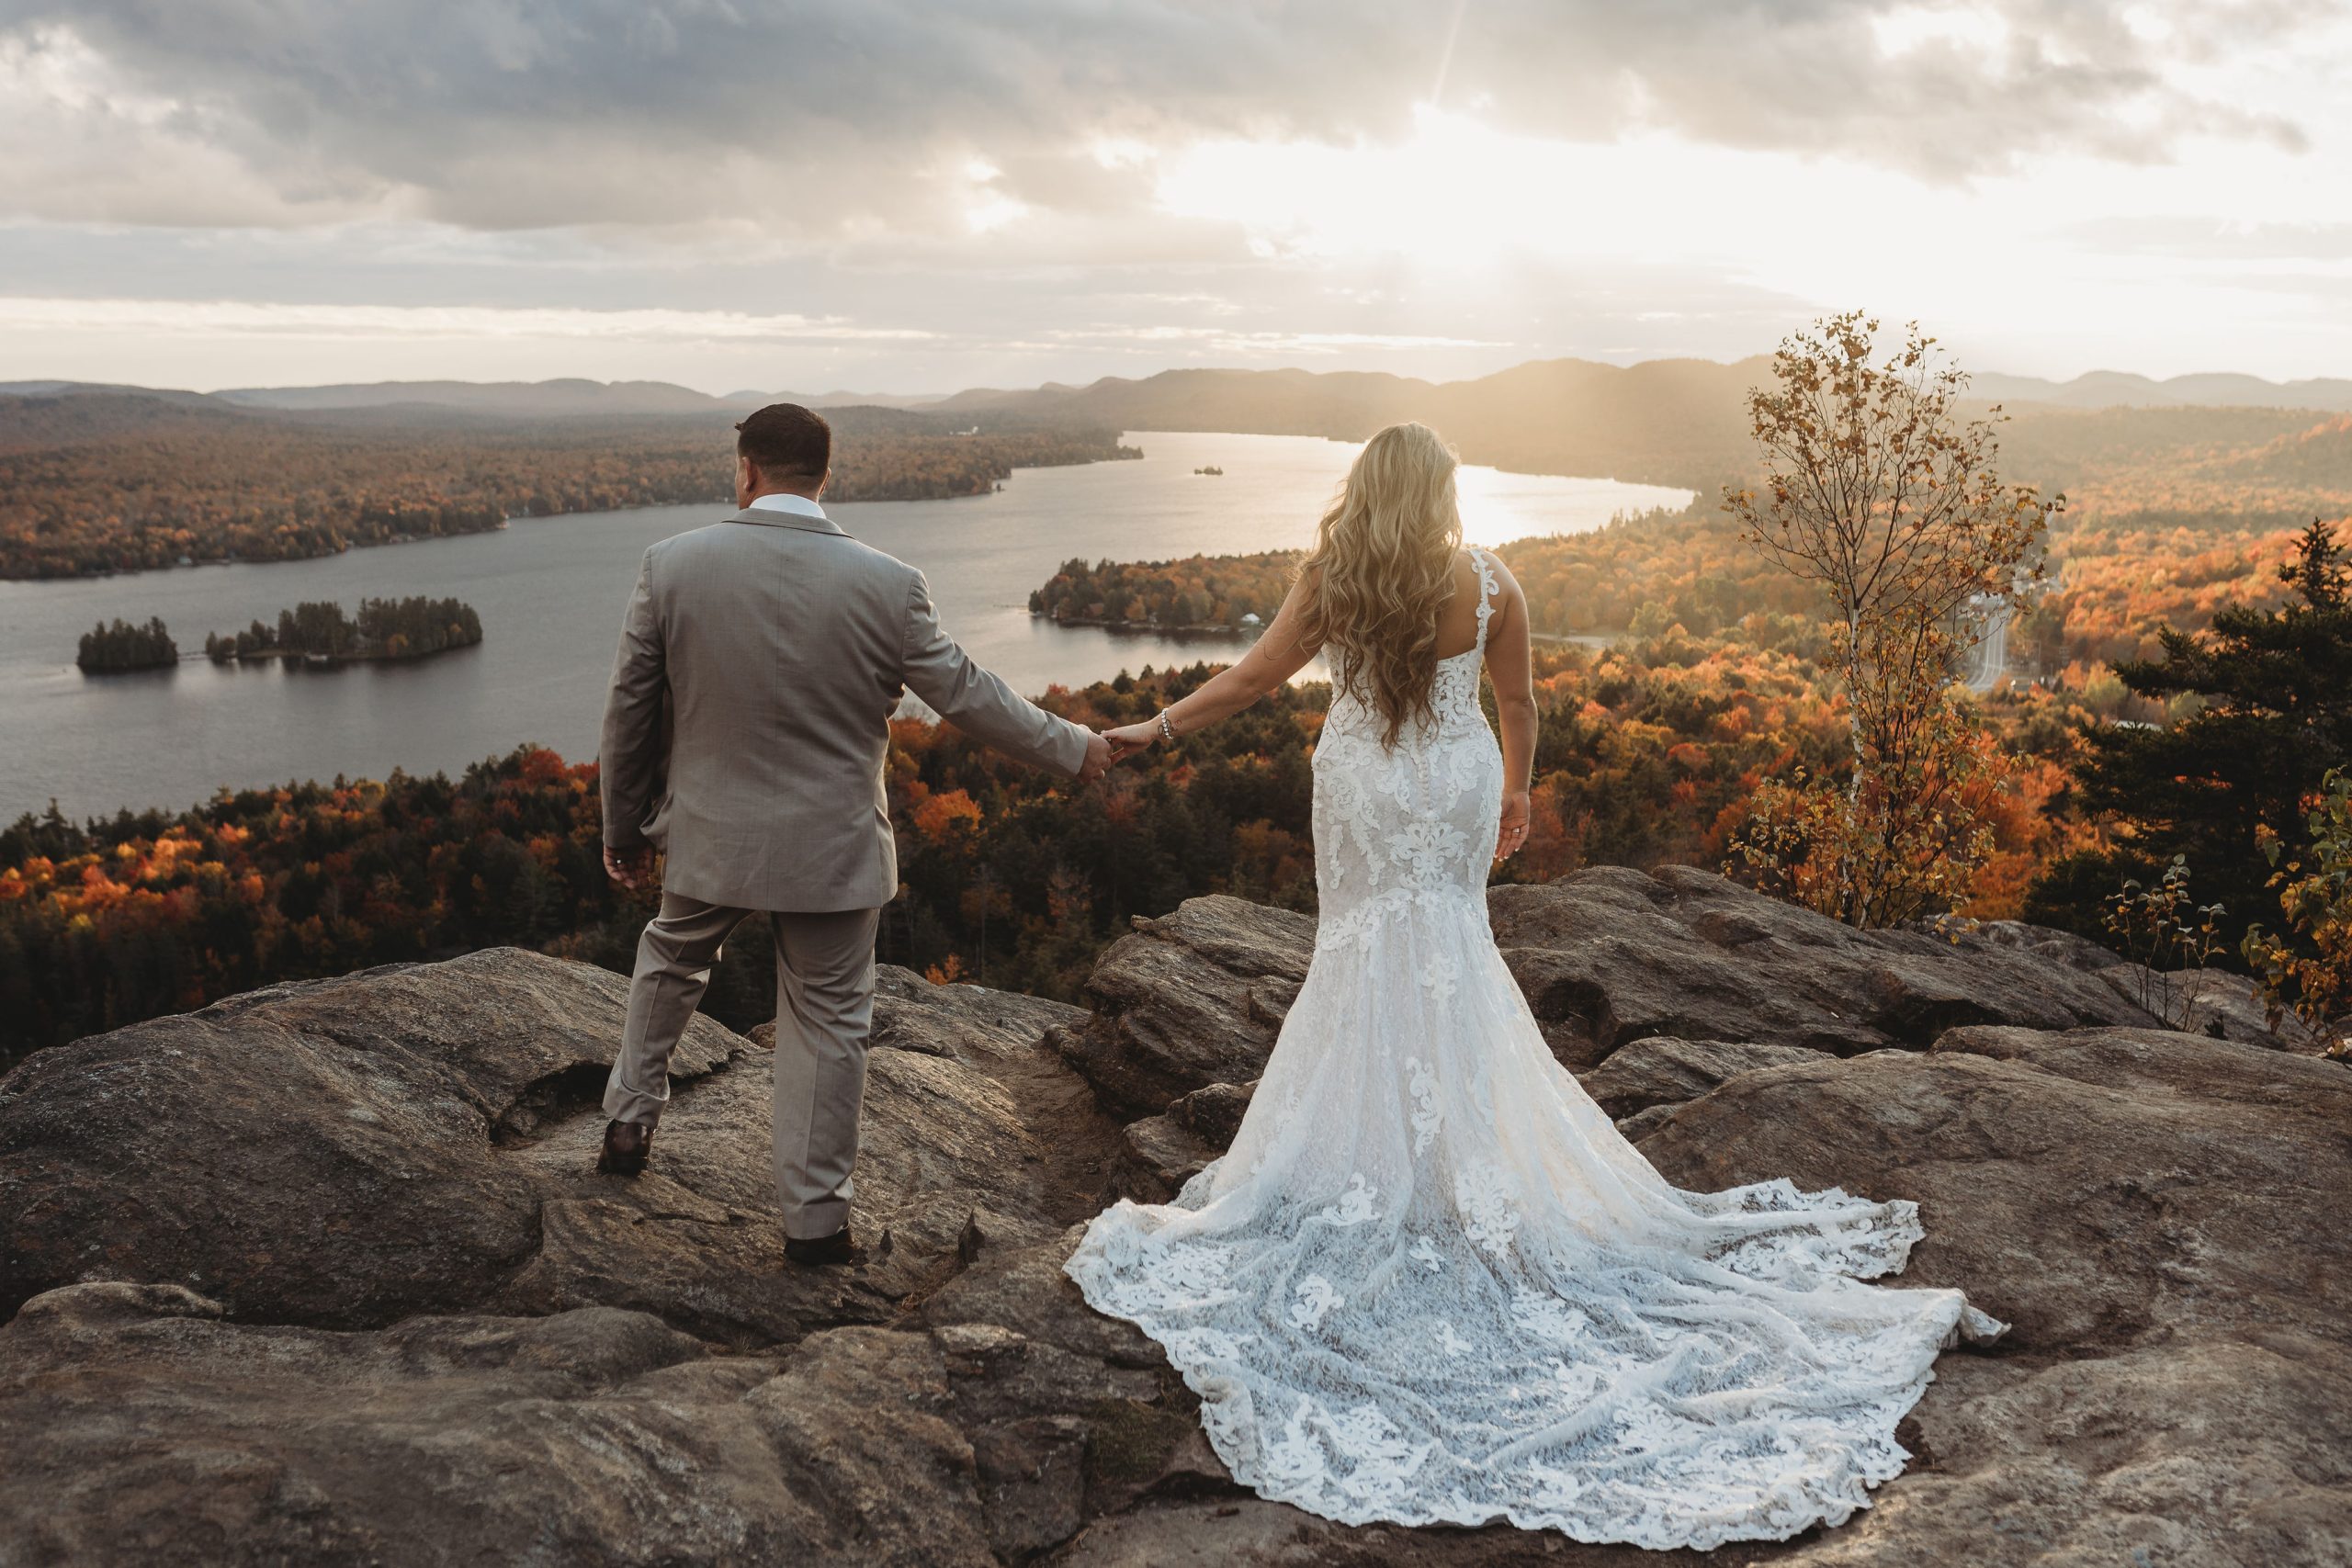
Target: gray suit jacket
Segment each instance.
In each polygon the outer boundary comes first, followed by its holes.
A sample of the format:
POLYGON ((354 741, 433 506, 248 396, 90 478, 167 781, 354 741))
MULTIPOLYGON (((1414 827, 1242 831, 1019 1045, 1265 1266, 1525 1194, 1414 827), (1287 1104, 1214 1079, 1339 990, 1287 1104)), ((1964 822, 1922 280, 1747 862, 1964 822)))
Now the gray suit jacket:
POLYGON ((714 904, 760 910, 832 911, 881 907, 897 894, 897 865, 884 780, 889 718, 908 687, 957 728, 1024 761, 1074 775, 1084 762, 1089 732, 1033 705, 977 664, 940 628, 921 572, 852 538, 829 519, 760 509, 659 542, 646 552, 624 624, 601 734, 605 842, 619 851, 651 843, 666 852, 665 889, 714 904))

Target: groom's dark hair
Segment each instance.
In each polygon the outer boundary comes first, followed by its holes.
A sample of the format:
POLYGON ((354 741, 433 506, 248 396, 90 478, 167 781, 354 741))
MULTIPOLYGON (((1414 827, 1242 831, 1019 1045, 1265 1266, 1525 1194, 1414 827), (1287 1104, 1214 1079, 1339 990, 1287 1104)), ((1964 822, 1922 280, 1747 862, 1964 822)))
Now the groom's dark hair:
POLYGON ((830 466, 831 427, 817 412, 796 403, 778 403, 763 407, 736 424, 739 456, 750 458, 765 477, 774 479, 799 479, 812 483, 823 478, 830 466))

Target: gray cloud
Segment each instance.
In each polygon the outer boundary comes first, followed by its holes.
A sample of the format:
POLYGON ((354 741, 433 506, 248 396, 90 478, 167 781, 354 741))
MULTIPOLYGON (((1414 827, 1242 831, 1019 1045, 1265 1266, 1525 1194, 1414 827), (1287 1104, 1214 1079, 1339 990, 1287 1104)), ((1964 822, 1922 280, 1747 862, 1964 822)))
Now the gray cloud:
MULTIPOLYGON (((741 0, 0 0, 0 64, 13 64, 18 150, 0 152, 0 203, 17 215, 159 224, 340 222, 358 214, 421 218, 474 229, 699 227, 830 242, 865 233, 957 234, 974 196, 967 164, 983 157, 1001 172, 989 189, 1051 215, 1134 218, 1148 200, 1148 175, 1099 165, 1089 144, 1107 137, 1164 146, 1215 134, 1390 140, 1435 88, 1454 13, 1441 0, 1312 0, 1277 6, 1219 0, 878 0, 829 5, 741 0)), ((2199 97, 2170 67, 2273 47, 2310 14, 2290 4, 2172 0, 2161 39, 2128 25, 2125 6, 2078 0, 1988 0, 1967 10, 1999 20, 1996 33, 1927 29, 1897 52, 1882 47, 1883 0, 1469 0, 1446 65, 1444 97, 1512 129, 1582 139, 1653 127, 1735 146, 1842 153, 1943 178, 1962 178, 2062 149, 2132 161, 2162 158, 2180 136, 2214 133, 2296 142, 2290 118, 2199 97)))

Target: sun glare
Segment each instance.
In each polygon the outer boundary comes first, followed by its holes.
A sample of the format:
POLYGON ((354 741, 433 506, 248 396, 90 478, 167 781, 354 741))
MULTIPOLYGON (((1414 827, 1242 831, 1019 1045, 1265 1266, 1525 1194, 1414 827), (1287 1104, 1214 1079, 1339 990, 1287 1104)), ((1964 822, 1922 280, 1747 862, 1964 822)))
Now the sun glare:
POLYGON ((1515 251, 1563 255, 1611 253, 1626 245, 1625 220, 1632 216, 1656 234, 1655 222, 1676 220, 1649 211, 1645 175, 1668 150, 1636 143, 1583 144, 1541 141, 1505 133, 1469 117, 1422 108, 1413 136, 1396 146, 1221 141, 1204 143, 1165 160, 1157 189, 1162 206, 1179 215, 1232 221, 1281 254, 1311 256, 1397 256, 1433 265, 1476 265, 1515 251))
POLYGON ((1303 257, 1399 258, 1432 268, 1475 267, 1523 255, 1566 261, 1690 257, 1751 250, 1762 223, 1777 243, 1829 250, 1841 244, 1815 223, 1774 217, 1793 180, 1835 180, 1844 202, 1875 206, 1909 182, 1883 171, 1691 143, 1654 132, 1606 142, 1569 142, 1510 134, 1467 115, 1422 108, 1413 136, 1395 146, 1226 141, 1204 143, 1163 160, 1157 197, 1170 213, 1238 223, 1272 253, 1303 257))
MULTIPOLYGON (((1350 265, 1411 269, 1403 284, 1422 299, 1500 300, 1523 285, 1504 274, 1519 263, 1548 264, 1564 277, 1691 267, 1805 306, 1864 300, 1894 319, 2001 322, 1994 350, 2072 340, 2086 323, 2127 315, 2191 331, 2210 313, 2217 281, 2171 255, 2081 244, 2088 214, 2204 212, 2221 228, 2309 224, 2312 181, 2343 160, 2338 147, 2306 155, 2249 156, 2242 144, 2213 138, 2185 139, 2167 159, 2130 166, 2078 153, 1965 182, 1940 181, 1849 158, 1703 144, 1655 131, 1581 143, 1511 134, 1467 113, 1421 108, 1411 136, 1393 144, 1216 141, 1166 152, 1154 162, 1157 199, 1169 213, 1237 225, 1259 255, 1338 270, 1350 265)), ((1920 7, 1892 13, 1880 42, 1890 50, 2001 46, 1999 17, 1963 7, 1920 7)), ((2238 265, 2244 320, 2268 317, 2251 263, 2238 265)), ((2195 358, 2229 348, 2199 341, 2183 351, 2195 358)))

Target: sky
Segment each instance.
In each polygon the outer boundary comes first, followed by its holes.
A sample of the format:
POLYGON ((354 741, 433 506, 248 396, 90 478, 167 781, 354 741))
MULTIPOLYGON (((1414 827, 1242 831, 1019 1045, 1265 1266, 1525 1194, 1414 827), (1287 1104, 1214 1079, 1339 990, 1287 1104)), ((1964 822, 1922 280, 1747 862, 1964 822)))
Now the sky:
POLYGON ((1950 6, 1855 0, 0 0, 0 375, 212 389, 422 378, 666 379, 699 389, 919 393, 1220 365, 1471 377, 1538 357, 1737 359, 1823 313, 1852 306, 1921 324, 1969 367, 2063 378, 2095 369, 2352 376, 2352 0, 1996 0, 1950 6))

